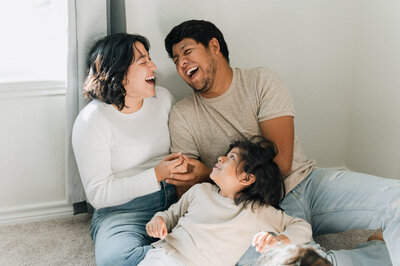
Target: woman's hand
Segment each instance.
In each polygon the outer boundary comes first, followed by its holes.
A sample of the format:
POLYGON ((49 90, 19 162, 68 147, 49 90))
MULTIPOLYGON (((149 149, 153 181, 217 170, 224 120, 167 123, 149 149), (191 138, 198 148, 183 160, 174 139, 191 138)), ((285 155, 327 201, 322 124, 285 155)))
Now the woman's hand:
POLYGON ((167 178, 166 182, 172 184, 176 186, 190 187, 198 183, 206 182, 210 180, 210 173, 213 171, 197 159, 189 158, 184 155, 182 155, 186 163, 187 171, 182 173, 174 173, 168 178, 167 178))
POLYGON ((188 163, 183 157, 181 153, 173 153, 169 155, 168 155, 155 167, 155 171, 158 183, 168 178, 170 178, 171 174, 182 173, 186 173, 187 171, 188 163))
POLYGON ((276 244, 280 243, 284 245, 289 244, 291 243, 290 239, 286 236, 281 234, 282 235, 275 236, 267 232, 261 231, 254 236, 252 242, 252 246, 256 246, 256 251, 260 252, 261 253, 273 246, 278 245, 276 244))
POLYGON ((146 230, 148 235, 154 238, 157 238, 164 239, 165 237, 168 233, 167 228, 165 222, 163 218, 159 216, 155 216, 147 223, 146 228, 146 230))

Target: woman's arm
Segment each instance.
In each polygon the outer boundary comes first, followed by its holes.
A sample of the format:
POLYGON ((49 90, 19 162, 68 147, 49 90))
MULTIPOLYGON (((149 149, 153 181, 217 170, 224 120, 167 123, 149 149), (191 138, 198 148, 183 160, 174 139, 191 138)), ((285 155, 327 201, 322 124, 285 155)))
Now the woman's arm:
POLYGON ((168 169, 177 165, 171 162, 167 159, 173 159, 181 155, 169 156, 157 166, 157 174, 155 167, 138 169, 135 174, 128 174, 123 177, 116 177, 111 166, 112 155, 110 148, 110 143, 112 136, 109 124, 96 117, 96 123, 84 120, 79 116, 73 128, 72 142, 79 171, 88 202, 96 209, 123 204, 133 199, 156 191, 160 189, 159 181, 164 179, 169 176, 168 169))

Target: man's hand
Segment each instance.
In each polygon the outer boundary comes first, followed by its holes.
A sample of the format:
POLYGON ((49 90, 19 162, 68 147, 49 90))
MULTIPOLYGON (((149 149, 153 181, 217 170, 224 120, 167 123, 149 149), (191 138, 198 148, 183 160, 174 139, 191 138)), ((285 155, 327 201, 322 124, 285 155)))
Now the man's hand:
POLYGON ((146 230, 148 235, 154 238, 157 238, 164 239, 166 235, 167 236, 168 233, 167 228, 165 222, 163 218, 159 216, 154 216, 147 224, 146 226, 146 230))
POLYGON ((274 246, 280 243, 284 245, 289 244, 291 243, 290 239, 286 236, 281 234, 282 235, 275 236, 267 232, 261 231, 254 236, 252 242, 252 246, 256 246, 256 251, 260 252, 261 253, 274 246))
POLYGON ((166 182, 172 184, 176 186, 180 186, 189 187, 202 182, 209 181, 209 177, 212 170, 196 159, 189 158, 184 155, 182 156, 187 163, 187 167, 188 171, 185 173, 175 173, 171 174, 169 178, 166 179, 166 182))
POLYGON ((183 157, 181 153, 175 153, 168 155, 155 167, 155 171, 158 183, 166 179, 167 178, 169 178, 172 173, 186 173, 188 169, 188 163, 183 157))

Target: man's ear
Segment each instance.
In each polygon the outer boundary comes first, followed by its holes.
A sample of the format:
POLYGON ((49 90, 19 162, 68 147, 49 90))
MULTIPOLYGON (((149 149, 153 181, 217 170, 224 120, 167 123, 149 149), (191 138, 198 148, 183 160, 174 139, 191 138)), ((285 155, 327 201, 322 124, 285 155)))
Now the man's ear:
POLYGON ((212 38, 209 42, 209 47, 211 50, 212 51, 217 55, 220 53, 220 45, 217 39, 216 38, 212 38))
POLYGON ((256 177, 252 174, 248 174, 244 172, 242 172, 239 177, 239 182, 244 185, 250 185, 256 181, 256 177))

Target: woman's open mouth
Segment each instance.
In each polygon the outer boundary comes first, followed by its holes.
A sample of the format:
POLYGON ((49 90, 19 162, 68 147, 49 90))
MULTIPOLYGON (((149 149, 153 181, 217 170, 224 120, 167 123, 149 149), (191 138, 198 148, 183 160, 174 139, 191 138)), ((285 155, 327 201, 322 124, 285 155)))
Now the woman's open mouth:
POLYGON ((145 81, 149 84, 154 86, 155 84, 155 78, 156 77, 152 76, 145 79, 145 81))

